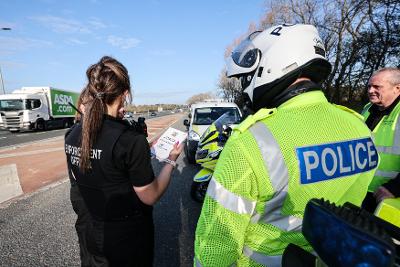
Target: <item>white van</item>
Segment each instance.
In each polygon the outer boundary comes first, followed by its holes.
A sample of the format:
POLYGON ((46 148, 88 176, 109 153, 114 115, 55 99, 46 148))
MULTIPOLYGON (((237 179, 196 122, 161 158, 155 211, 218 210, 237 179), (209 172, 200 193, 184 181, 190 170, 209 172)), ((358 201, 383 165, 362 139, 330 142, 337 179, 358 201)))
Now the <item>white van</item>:
POLYGON ((187 126, 188 132, 188 137, 186 141, 185 154, 189 163, 195 163, 195 155, 200 138, 207 128, 217 119, 222 115, 227 112, 232 112, 232 115, 237 118, 236 125, 240 123, 242 118, 242 114, 239 108, 235 103, 219 101, 211 101, 198 103, 193 104, 190 109, 189 118, 184 120, 184 125, 187 126))

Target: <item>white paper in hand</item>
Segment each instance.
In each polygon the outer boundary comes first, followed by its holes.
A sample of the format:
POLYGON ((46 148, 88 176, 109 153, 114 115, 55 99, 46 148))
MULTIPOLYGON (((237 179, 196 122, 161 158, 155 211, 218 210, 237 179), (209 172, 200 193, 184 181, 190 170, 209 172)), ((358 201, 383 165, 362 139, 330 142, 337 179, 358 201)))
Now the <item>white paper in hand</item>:
POLYGON ((151 151, 152 155, 156 157, 157 159, 161 161, 169 157, 170 152, 173 148, 174 144, 176 144, 178 141, 180 145, 186 138, 187 137, 187 133, 176 129, 171 127, 170 127, 162 134, 155 144, 151 147, 151 151))

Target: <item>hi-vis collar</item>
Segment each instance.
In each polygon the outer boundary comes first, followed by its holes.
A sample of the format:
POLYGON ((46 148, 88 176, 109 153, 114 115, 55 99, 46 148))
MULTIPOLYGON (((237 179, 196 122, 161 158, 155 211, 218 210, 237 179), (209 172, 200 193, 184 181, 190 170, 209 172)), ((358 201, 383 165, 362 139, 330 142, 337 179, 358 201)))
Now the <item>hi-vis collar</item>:
POLYGON ((277 112, 277 109, 276 108, 270 109, 262 108, 264 109, 260 109, 259 111, 252 115, 250 115, 239 125, 234 128, 233 131, 236 132, 242 133, 252 126, 254 124, 257 122, 273 115, 277 112))
POLYGON ((332 104, 336 107, 340 109, 350 113, 362 121, 364 121, 364 117, 362 115, 351 109, 341 105, 334 104, 332 104))
MULTIPOLYGON (((267 109, 268 108, 263 108, 259 110, 259 111, 252 115, 250 115, 239 125, 235 127, 234 127, 233 131, 239 132, 242 133, 253 125, 258 121, 262 120, 268 117, 272 116, 277 112, 277 108, 267 109)), ((363 116, 351 109, 344 106, 334 104, 334 106, 340 109, 350 113, 362 121, 364 121, 364 120, 363 116)))

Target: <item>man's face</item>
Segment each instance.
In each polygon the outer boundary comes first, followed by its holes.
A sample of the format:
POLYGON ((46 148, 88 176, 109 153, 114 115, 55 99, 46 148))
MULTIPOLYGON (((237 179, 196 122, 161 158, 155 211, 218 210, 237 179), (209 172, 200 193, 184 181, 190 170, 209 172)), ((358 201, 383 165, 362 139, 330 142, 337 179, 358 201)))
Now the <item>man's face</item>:
POLYGON ((384 109, 391 105, 394 101, 400 94, 400 85, 393 85, 389 79, 391 74, 388 72, 381 72, 371 77, 368 83, 368 94, 370 102, 384 109))

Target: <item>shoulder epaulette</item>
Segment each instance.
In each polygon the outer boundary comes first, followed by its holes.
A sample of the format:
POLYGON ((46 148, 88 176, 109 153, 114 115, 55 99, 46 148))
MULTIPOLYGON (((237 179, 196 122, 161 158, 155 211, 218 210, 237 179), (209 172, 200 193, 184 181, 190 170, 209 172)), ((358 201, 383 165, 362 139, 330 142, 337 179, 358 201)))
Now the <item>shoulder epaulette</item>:
POLYGON ((336 107, 340 109, 348 112, 352 114, 358 118, 363 121, 364 119, 364 117, 360 114, 352 109, 349 108, 341 105, 338 105, 334 104, 336 107))
POLYGON ((252 115, 249 115, 243 122, 233 129, 235 131, 237 131, 241 133, 248 129, 250 127, 258 121, 259 121, 266 118, 271 116, 276 112, 276 108, 270 109, 262 108, 264 109, 260 109, 259 111, 252 115))

